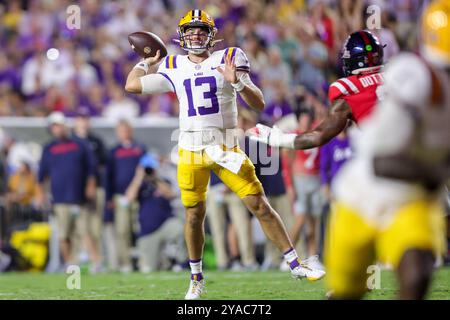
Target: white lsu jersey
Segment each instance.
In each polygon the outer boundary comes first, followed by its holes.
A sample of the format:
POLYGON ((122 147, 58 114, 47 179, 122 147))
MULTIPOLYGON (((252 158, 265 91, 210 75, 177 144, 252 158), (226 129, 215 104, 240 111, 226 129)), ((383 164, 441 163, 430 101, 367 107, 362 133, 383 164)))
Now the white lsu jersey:
POLYGON ((212 54, 201 63, 195 63, 190 60, 187 55, 169 55, 160 64, 157 72, 161 74, 170 81, 173 91, 177 95, 179 103, 179 118, 180 130, 179 145, 185 149, 193 151, 202 150, 207 146, 213 144, 223 143, 230 147, 237 145, 237 140, 232 133, 231 141, 227 134, 227 140, 217 141, 218 136, 223 140, 226 131, 231 132, 237 127, 237 117, 238 113, 236 99, 236 91, 217 69, 218 66, 225 67, 225 56, 235 60, 236 72, 250 72, 249 62, 244 52, 240 48, 232 47, 210 53, 212 54))
MULTIPOLYGON (((450 86, 449 77, 442 72, 434 69, 417 56, 410 53, 403 53, 391 60, 385 72, 385 99, 378 104, 371 117, 361 125, 361 132, 354 144, 355 150, 355 157, 346 164, 337 176, 333 185, 333 190, 337 200, 346 203, 355 209, 370 222, 380 227, 387 227, 392 220, 394 212, 402 205, 414 200, 429 198, 430 194, 421 184, 380 177, 375 175, 373 165, 374 156, 392 155, 400 152, 407 153, 416 159, 425 163, 436 165, 441 165, 450 154, 450 86), (440 88, 441 98, 437 101, 432 100, 437 88, 440 88)), ((434 196, 440 196, 438 191, 434 196)))

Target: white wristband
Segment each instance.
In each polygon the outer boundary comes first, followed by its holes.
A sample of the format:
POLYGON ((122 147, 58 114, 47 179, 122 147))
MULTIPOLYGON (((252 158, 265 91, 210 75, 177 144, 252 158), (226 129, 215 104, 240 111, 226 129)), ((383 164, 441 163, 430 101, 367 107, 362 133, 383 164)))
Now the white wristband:
POLYGON ((145 73, 146 74, 147 74, 149 69, 149 65, 146 62, 142 61, 138 63, 132 68, 135 69, 140 69, 144 71, 145 73))
POLYGON ((281 146, 287 148, 291 149, 295 149, 294 142, 295 144, 295 138, 298 136, 294 133, 290 133, 285 135, 284 135, 282 139, 281 140, 281 146))
POLYGON ((245 84, 239 80, 237 80, 239 81, 235 83, 231 83, 231 85, 235 90, 239 92, 243 90, 245 88, 245 84))
POLYGON ((279 138, 278 145, 281 147, 292 149, 295 149, 294 145, 295 139, 297 136, 297 134, 282 134, 279 138))

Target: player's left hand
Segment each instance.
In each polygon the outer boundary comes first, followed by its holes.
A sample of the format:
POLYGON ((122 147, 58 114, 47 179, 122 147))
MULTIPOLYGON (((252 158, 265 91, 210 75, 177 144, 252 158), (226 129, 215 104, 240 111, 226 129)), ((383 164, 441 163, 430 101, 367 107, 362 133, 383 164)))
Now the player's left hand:
POLYGON ((233 83, 237 83, 239 81, 238 80, 236 72, 235 57, 232 58, 234 59, 230 59, 227 54, 225 57, 225 67, 223 68, 219 66, 218 68, 217 66, 217 71, 222 74, 227 82, 233 83))

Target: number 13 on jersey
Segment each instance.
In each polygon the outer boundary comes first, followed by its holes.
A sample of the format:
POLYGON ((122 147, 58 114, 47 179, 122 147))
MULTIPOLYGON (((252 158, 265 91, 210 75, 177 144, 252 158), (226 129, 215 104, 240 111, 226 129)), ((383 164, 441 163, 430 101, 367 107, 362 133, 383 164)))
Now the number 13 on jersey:
POLYGON ((205 115, 214 114, 219 112, 219 104, 217 96, 217 84, 215 76, 206 76, 204 77, 199 77, 194 79, 194 81, 190 78, 184 80, 183 85, 185 89, 188 105, 188 116, 190 117, 194 116, 201 115, 205 115), (193 93, 192 92, 194 86, 194 90, 202 90, 203 98, 211 101, 211 107, 203 106, 198 106, 196 111, 194 104, 193 93))

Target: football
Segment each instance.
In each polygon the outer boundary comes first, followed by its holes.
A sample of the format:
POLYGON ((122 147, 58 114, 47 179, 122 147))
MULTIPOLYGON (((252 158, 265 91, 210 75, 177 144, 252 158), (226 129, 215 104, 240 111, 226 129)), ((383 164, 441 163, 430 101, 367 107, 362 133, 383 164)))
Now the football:
POLYGON ((167 56, 167 50, 163 41, 155 34, 151 32, 143 31, 138 31, 128 35, 128 39, 132 49, 138 54, 142 57, 147 58, 152 57, 156 55, 157 50, 160 50, 160 58, 167 56))

